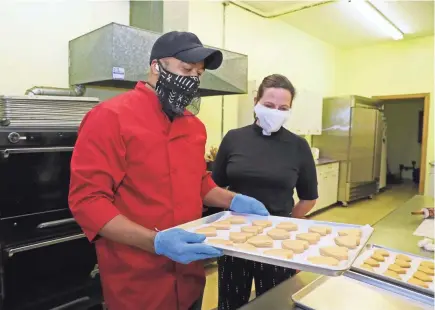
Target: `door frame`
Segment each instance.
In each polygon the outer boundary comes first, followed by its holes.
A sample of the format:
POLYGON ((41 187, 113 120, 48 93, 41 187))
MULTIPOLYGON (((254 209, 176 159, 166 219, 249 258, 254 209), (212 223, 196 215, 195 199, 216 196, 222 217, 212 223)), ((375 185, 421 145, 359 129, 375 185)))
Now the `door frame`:
POLYGON ((420 171, 419 188, 419 194, 423 195, 424 193, 426 177, 427 163, 426 164, 427 152, 427 147, 429 126, 430 104, 430 93, 419 93, 415 94, 405 94, 395 95, 377 96, 373 96, 373 98, 382 101, 402 100, 411 99, 424 99, 423 116, 422 143, 421 144, 420 171))

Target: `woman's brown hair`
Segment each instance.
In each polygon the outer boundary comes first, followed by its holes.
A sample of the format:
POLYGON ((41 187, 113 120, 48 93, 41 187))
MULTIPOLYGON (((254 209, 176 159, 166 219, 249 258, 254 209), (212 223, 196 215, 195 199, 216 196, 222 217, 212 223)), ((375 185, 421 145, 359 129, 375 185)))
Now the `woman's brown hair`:
POLYGON ((273 74, 264 78, 258 89, 257 96, 257 100, 261 99, 263 95, 265 90, 269 88, 280 88, 288 90, 291 93, 292 97, 292 101, 296 95, 296 91, 293 85, 288 79, 288 78, 282 75, 278 74, 273 74))

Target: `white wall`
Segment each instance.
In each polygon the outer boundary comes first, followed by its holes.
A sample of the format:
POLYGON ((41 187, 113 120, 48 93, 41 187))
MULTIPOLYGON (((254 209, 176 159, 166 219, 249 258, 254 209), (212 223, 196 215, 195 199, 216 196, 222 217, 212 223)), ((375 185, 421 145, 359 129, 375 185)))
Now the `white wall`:
MULTIPOLYGON (((371 97, 372 96, 426 93, 430 93, 430 103, 427 154, 427 163, 421 163, 427 166, 427 174, 429 170, 428 163, 434 160, 434 116, 435 112, 434 101, 434 36, 410 40, 396 41, 348 50, 344 50, 337 54, 337 94, 353 94, 371 97)), ((425 185, 425 192, 428 193, 428 181, 425 185)), ((428 173, 425 178, 428 179, 428 173)))
MULTIPOLYGON (((225 9, 225 16, 223 4, 218 1, 198 1, 190 2, 189 19, 189 30, 197 34, 204 44, 220 47, 233 51, 248 55, 249 67, 249 80, 259 85, 264 77, 270 74, 277 73, 284 74, 292 81, 296 88, 303 88, 320 93, 325 96, 334 95, 336 89, 335 76, 336 48, 278 20, 262 18, 230 4, 225 9)), ((221 139, 220 134, 221 115, 216 112, 216 107, 221 105, 219 97, 203 100, 200 117, 206 124, 209 137, 209 145, 218 145, 221 139)), ((224 132, 238 126, 238 106, 239 96, 225 96, 224 132)))
MULTIPOLYGON (((398 175, 400 171, 399 165, 412 166, 411 162, 416 160, 416 167, 420 167, 421 145, 418 141, 419 119, 419 112, 423 110, 424 106, 424 101, 420 99, 406 101, 400 100, 388 102, 384 105, 386 120, 387 118, 387 150, 388 166, 391 173, 398 175)), ((402 178, 412 180, 412 170, 402 172, 402 178)))
POLYGON ((36 85, 41 86, 68 87, 68 42, 72 39, 111 22, 116 22, 128 25, 129 21, 129 3, 125 1, 102 1, 70 0, 68 1, 0 1, 0 65, 2 72, 0 79, 0 94, 15 95, 23 95, 26 89, 36 85))

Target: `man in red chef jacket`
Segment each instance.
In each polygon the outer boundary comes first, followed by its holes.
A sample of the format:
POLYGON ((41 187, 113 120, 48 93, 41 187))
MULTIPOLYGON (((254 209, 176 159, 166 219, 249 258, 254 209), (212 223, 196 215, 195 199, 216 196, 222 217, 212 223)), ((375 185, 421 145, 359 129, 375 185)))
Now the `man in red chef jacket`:
POLYGON ((206 131, 202 121, 184 109, 197 99, 201 73, 206 69, 215 70, 222 64, 222 55, 220 51, 203 47, 196 35, 186 32, 171 32, 161 36, 153 46, 150 59, 150 71, 147 82, 139 82, 134 89, 98 105, 85 116, 80 128, 71 163, 71 178, 69 202, 72 213, 89 239, 95 242, 105 301, 110 310, 171 310, 200 309, 205 277, 202 260, 222 255, 221 251, 203 243, 205 236, 178 229, 167 229, 200 218, 203 204, 244 213, 268 215, 268 211, 262 203, 250 197, 234 193, 217 187, 206 170, 205 155, 206 131))

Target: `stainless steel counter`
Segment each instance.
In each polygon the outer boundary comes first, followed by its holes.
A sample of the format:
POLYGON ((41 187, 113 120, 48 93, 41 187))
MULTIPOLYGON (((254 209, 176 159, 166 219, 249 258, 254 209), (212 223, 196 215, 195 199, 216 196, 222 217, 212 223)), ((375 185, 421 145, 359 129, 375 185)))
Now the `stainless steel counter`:
MULTIPOLYGON (((421 237, 417 237, 412 235, 415 230, 422 222, 422 217, 418 216, 412 216, 410 212, 426 207, 434 207, 434 198, 425 196, 415 196, 391 213, 374 225, 375 231, 368 243, 374 243, 419 255, 427 257, 434 257, 434 252, 421 251, 417 244, 421 237)), ((266 309, 271 310, 298 309, 291 300, 291 296, 298 291, 319 277, 319 275, 305 272, 302 272, 289 280, 283 283, 241 308, 243 310, 262 310, 266 309)))

